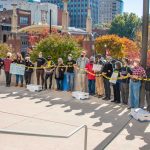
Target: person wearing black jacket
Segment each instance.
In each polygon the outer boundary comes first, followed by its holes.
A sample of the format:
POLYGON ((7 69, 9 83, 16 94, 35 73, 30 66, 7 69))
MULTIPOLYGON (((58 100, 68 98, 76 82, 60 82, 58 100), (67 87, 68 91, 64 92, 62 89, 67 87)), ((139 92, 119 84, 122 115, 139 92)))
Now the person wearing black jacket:
POLYGON ((1 73, 1 69, 4 63, 2 59, 0 57, 0 75, 1 73))
MULTIPOLYGON (((120 98, 121 100, 120 93, 120 86, 121 80, 119 79, 117 79, 115 84, 113 84, 113 86, 114 98, 111 102, 121 103, 120 102, 120 98)), ((115 64, 115 68, 113 72, 118 74, 118 77, 120 77, 121 68, 122 66, 121 62, 117 61, 115 64)))
POLYGON ((29 55, 26 55, 25 60, 25 67, 26 65, 25 72, 25 81, 26 85, 32 84, 31 83, 31 78, 33 71, 34 64, 31 62, 29 55))
POLYGON ((40 77, 42 82, 42 84, 41 82, 42 86, 42 90, 44 87, 44 67, 46 63, 46 60, 43 56, 41 51, 39 54, 39 57, 37 59, 37 67, 36 71, 37 81, 37 85, 40 85, 40 77))
POLYGON ((102 74, 104 77, 104 82, 105 94, 105 98, 104 96, 103 100, 110 100, 111 95, 111 91, 109 79, 107 78, 110 78, 113 72, 113 67, 110 61, 111 61, 111 57, 109 56, 105 59, 107 59, 107 61, 104 65, 102 72, 102 74))
POLYGON ((59 58, 58 60, 58 64, 55 71, 55 77, 57 85, 57 90, 61 90, 62 92, 63 88, 63 82, 65 69, 66 69, 63 63, 63 62, 62 58, 59 58))
MULTIPOLYGON (((148 104, 147 109, 150 113, 150 80, 148 82, 147 80, 145 85, 146 95, 147 106, 148 104)), ((150 67, 146 70, 146 72, 147 78, 150 79, 150 67)))

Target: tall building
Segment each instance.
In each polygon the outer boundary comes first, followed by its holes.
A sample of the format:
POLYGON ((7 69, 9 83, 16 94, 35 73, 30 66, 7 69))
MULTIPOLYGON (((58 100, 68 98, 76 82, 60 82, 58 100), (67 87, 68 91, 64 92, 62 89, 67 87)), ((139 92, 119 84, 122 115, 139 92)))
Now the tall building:
MULTIPOLYGON (((99 16, 98 12, 99 6, 99 0, 69 0, 68 5, 68 9, 70 21, 70 26, 73 27, 82 28, 86 28, 86 20, 88 12, 88 3, 90 3, 91 10, 92 24, 95 25, 93 24, 98 24, 99 20, 99 19, 98 15, 99 16)), ((57 4, 58 7, 62 9, 63 7, 63 5, 62 0, 41 0, 42 3, 47 2, 54 3, 52 4, 57 4)))
MULTIPOLYGON (((26 11, 31 11, 31 24, 50 24, 50 10, 52 11, 51 20, 52 25, 57 25, 57 16, 58 12, 57 5, 51 4, 52 3, 46 4, 42 4, 38 2, 34 2, 33 0, 0 0, 0 11, 12 10, 12 4, 17 4, 17 9, 28 10, 26 11)), ((28 22, 28 20, 25 16, 24 21, 28 22)))
POLYGON ((110 23, 111 23, 115 16, 119 14, 122 14, 123 12, 123 7, 124 3, 123 0, 99 0, 99 22, 100 24, 107 23, 105 24, 110 23))

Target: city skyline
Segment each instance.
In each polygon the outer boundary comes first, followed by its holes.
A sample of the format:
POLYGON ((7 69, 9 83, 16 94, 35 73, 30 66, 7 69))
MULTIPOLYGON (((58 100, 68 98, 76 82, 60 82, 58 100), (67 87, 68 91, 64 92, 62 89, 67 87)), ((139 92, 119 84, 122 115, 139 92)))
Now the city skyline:
MULTIPOLYGON (((127 0, 123 0, 124 2, 124 12, 128 12, 131 13, 132 12, 136 14, 140 17, 142 16, 143 8, 143 0, 127 0), (135 1, 136 1, 136 8, 135 5, 135 1)), ((39 0, 34 0, 37 1, 41 1, 39 0)))

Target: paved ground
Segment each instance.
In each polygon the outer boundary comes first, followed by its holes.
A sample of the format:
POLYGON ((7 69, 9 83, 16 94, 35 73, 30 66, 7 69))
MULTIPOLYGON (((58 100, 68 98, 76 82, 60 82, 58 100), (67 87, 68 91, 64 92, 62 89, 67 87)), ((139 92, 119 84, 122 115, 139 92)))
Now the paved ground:
MULTIPOLYGON (((29 132, 32 133, 60 135, 66 135, 78 127, 84 124, 88 125, 88 150, 101 150, 105 148, 107 150, 117 150, 115 149, 124 150, 150 150, 150 123, 141 123, 134 120, 128 117, 129 112, 126 107, 127 106, 113 104, 93 97, 89 100, 80 101, 72 98, 70 93, 65 92, 47 91, 43 91, 38 93, 34 93, 30 92, 23 88, 17 88, 15 87, 7 88, 3 86, 0 86, 0 129, 8 130, 29 132)), ((41 137, 34 137, 18 135, 0 134, 0 150, 83 150, 83 144, 84 132, 83 129, 69 139, 65 139, 41 137)))

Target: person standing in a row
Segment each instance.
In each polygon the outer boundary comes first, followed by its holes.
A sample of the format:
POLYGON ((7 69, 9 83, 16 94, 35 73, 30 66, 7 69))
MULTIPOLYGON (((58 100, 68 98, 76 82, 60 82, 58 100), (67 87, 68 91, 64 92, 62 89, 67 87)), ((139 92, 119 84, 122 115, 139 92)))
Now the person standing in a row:
POLYGON ((66 65, 67 65, 66 72, 67 83, 68 87, 68 91, 73 91, 74 87, 74 76, 75 78, 74 66, 76 63, 75 59, 74 61, 73 58, 72 54, 70 54, 69 53, 68 58, 66 65))
POLYGON ((12 62, 12 57, 11 59, 12 55, 12 54, 8 52, 7 55, 8 56, 4 59, 3 64, 4 62, 4 68, 6 79, 6 87, 10 87, 11 81, 10 67, 10 66, 12 62))
POLYGON ((43 56, 41 51, 39 54, 39 57, 37 59, 37 67, 36 71, 37 81, 37 85, 40 85, 40 77, 41 79, 42 90, 44 87, 44 67, 46 63, 46 60, 43 56))
MULTIPOLYGON (((148 82, 147 80, 145 86, 146 94, 147 108, 147 109, 150 113, 150 80, 148 82)), ((149 68, 148 67, 146 71, 147 79, 150 79, 150 67, 149 68)))
POLYGON ((26 65, 25 72, 25 81, 26 85, 32 84, 31 83, 31 78, 33 71, 34 64, 31 62, 30 57, 29 55, 26 55, 25 60, 25 67, 26 65))
MULTIPOLYGON (((15 63, 19 65, 24 65, 25 62, 24 61, 21 54, 19 53, 17 53, 16 59, 12 62, 15 63)), ((16 74, 16 85, 17 87, 19 83, 19 79, 21 83, 20 86, 21 87, 23 87, 23 75, 16 74)))
POLYGON ((84 51, 82 51, 81 56, 77 59, 77 63, 76 63, 78 68, 77 79, 79 87, 79 90, 83 92, 85 92, 86 88, 86 73, 84 69, 85 69, 85 67, 89 62, 89 60, 86 56, 86 52, 84 51))
POLYGON ((134 60, 133 67, 134 65, 133 71, 132 69, 132 74, 128 76, 131 78, 129 86, 130 91, 129 93, 130 107, 133 108, 138 108, 139 106, 140 95, 141 85, 141 80, 146 77, 146 73, 144 69, 140 64, 140 60, 134 60))
POLYGON ((55 77, 57 85, 57 90, 61 90, 62 92, 63 88, 63 83, 65 68, 65 64, 64 66, 63 60, 64 59, 60 58, 59 57, 58 62, 55 72, 55 77))
POLYGON ((0 75, 1 73, 1 69, 3 65, 3 61, 0 57, 0 75))
POLYGON ((102 73, 105 77, 106 76, 105 78, 104 76, 104 82, 105 96, 103 99, 104 100, 110 100, 111 98, 111 92, 110 83, 108 78, 110 78, 113 72, 113 67, 111 63, 111 57, 109 56, 107 56, 106 61, 107 61, 104 65, 104 67, 102 73))
POLYGON ((49 88, 50 90, 52 86, 52 81, 53 75, 55 68, 55 66, 53 65, 55 65, 53 61, 52 62, 52 57, 50 56, 48 56, 47 61, 45 67, 45 89, 49 88), (49 78, 49 85, 47 88, 47 81, 49 78))
POLYGON ((89 95, 93 95, 91 96, 95 95, 95 74, 93 70, 94 58, 92 55, 90 58, 90 62, 87 64, 85 68, 87 71, 88 85, 89 95))

